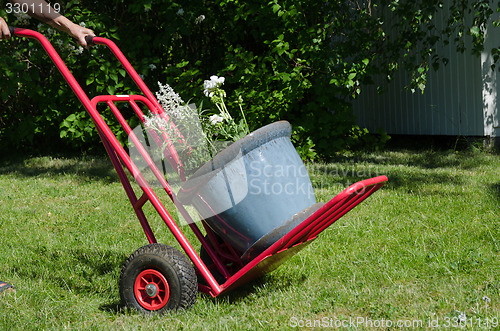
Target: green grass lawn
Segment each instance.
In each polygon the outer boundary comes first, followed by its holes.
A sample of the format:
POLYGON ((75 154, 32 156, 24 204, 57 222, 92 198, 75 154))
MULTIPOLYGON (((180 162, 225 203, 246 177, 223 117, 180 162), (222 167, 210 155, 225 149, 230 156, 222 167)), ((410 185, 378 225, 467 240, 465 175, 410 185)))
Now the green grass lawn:
MULTIPOLYGON (((271 274, 229 294, 216 299, 200 294, 193 309, 160 316, 145 317, 123 309, 120 304, 118 289, 119 272, 128 255, 148 243, 109 161, 103 158, 79 157, 14 157, 0 161, 0 222, 2 230, 0 237, 0 280, 14 284, 18 291, 0 296, 0 329, 235 329, 287 329, 297 326, 340 326, 353 329, 372 329, 378 326, 397 329, 401 326, 429 329, 435 327, 458 326, 459 319, 471 329, 500 327, 500 156, 476 151, 462 152, 393 150, 373 153, 346 155, 329 164, 309 164, 309 170, 318 201, 326 201, 355 181, 383 174, 390 178, 387 185, 320 235, 318 239, 271 274)), ((149 207, 148 212, 159 241, 177 247, 167 229, 149 207)))

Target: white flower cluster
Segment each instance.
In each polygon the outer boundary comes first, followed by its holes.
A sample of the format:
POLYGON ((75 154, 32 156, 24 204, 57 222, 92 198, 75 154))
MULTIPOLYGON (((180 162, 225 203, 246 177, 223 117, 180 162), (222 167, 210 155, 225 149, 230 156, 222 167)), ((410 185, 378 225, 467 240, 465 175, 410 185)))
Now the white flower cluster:
POLYGON ((212 125, 215 125, 222 122, 225 119, 221 116, 216 114, 209 116, 209 120, 212 125))
MULTIPOLYGON (((83 53, 85 49, 81 46, 75 46, 75 45, 63 42, 63 40, 59 39, 57 39, 54 43, 59 49, 68 51, 73 52, 77 55, 79 55, 83 53)), ((42 31, 42 33, 45 29, 44 35, 45 34, 48 38, 53 37, 56 31, 51 28, 46 28, 44 24, 39 23, 37 26, 38 31, 42 31)), ((85 27, 85 23, 81 22, 80 25, 81 26, 85 27)))
POLYGON ((158 129, 158 131, 163 130, 168 127, 168 122, 160 116, 154 114, 150 114, 150 116, 144 115, 144 123, 146 127, 158 129))
POLYGON ((82 54, 84 50, 85 49, 81 46, 76 47, 75 45, 65 43, 63 40, 59 39, 58 38, 55 42, 56 46, 61 49, 64 49, 68 51, 73 52, 78 55, 82 54))
POLYGON ((212 97, 214 96, 214 92, 221 87, 224 83, 225 79, 224 77, 219 77, 214 75, 210 77, 210 80, 205 80, 204 83, 204 94, 208 97, 212 97))
POLYGON ((19 12, 14 11, 14 15, 19 25, 23 26, 24 25, 28 25, 31 18, 30 16, 22 11, 17 11, 19 12))
POLYGON ((78 46, 77 49, 75 46, 74 50, 73 50, 75 54, 79 55, 83 53, 84 49, 82 46, 78 46))
POLYGON ((205 15, 199 15, 195 20, 195 24, 199 24, 205 20, 205 15))
POLYGON ((242 106, 243 103, 240 95, 238 99, 238 104, 242 118, 238 123, 231 115, 225 103, 226 94, 222 87, 225 81, 225 77, 219 77, 213 74, 209 80, 205 80, 203 85, 204 93, 216 107, 219 112, 205 117, 204 125, 207 140, 214 151, 219 150, 215 143, 223 141, 236 141, 249 133, 249 129, 242 106))
POLYGON ((186 107, 187 107, 182 99, 179 94, 174 91, 172 87, 167 84, 163 85, 159 82, 158 83, 160 90, 155 94, 158 100, 166 112, 170 115, 178 119, 184 118, 184 112, 186 107))
POLYGON ((54 30, 49 27, 50 28, 46 28, 46 25, 39 23, 37 26, 37 30, 41 32, 46 31, 43 34, 48 37, 50 37, 54 34, 54 30))

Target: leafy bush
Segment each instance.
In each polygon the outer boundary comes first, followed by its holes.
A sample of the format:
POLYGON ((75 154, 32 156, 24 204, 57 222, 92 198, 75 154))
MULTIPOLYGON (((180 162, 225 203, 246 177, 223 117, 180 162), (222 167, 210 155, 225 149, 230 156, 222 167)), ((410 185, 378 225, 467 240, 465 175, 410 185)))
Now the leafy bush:
MULTIPOLYGON (((155 90, 157 81, 170 84, 184 99, 198 102, 207 101, 202 89, 203 81, 212 75, 225 76, 227 92, 245 96, 243 107, 252 130, 281 118, 290 121, 294 129, 293 138, 305 159, 333 153, 356 140, 350 102, 360 91, 359 85, 375 73, 389 74, 400 67, 400 59, 415 73, 415 83, 421 87, 425 86, 425 75, 430 65, 428 59, 433 51, 413 54, 414 50, 422 46, 434 45, 441 30, 435 28, 432 17, 443 5, 438 1, 383 1, 378 5, 368 1, 343 1, 271 0, 265 1, 215 0, 139 0, 133 1, 74 0, 65 2, 63 14, 78 23, 82 22, 101 36, 115 40, 138 72, 143 75, 147 85, 155 90), (391 10, 393 22, 387 24, 385 7, 391 10)), ((15 39, 0 43, 0 54, 3 108, 0 113, 0 134, 3 145, 29 144, 42 139, 53 144, 62 140, 73 146, 93 146, 98 140, 98 135, 87 115, 38 44, 32 40, 15 39)), ((33 21, 27 25, 47 35, 89 95, 135 93, 135 85, 125 78, 125 72, 104 48, 96 47, 82 53, 68 37, 33 21)), ((468 31, 463 20, 451 10, 448 37, 468 31)), ((482 27, 491 10, 486 6, 474 4, 477 19, 472 20, 473 27, 482 27)), ((18 23, 1 8, 0 13, 12 26, 18 23)), ((470 33, 480 46, 482 41, 476 29, 471 28, 470 33)), ((464 6, 463 2, 452 1, 451 9, 464 6)))

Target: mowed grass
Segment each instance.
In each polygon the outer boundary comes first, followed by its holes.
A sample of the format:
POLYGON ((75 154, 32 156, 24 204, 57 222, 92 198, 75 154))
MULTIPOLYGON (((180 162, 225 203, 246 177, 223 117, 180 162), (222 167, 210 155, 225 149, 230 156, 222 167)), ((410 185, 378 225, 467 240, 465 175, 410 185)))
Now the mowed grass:
MULTIPOLYGON (((11 157, 0 160, 0 248, 0 280, 14 284, 18 291, 0 296, 0 329, 213 329, 217 330, 254 329, 289 329, 295 327, 341 327, 346 329, 403 328, 431 329, 437 326, 466 326, 471 329, 500 327, 500 156, 476 151, 461 152, 392 150, 381 152, 345 155, 328 164, 308 164, 318 201, 326 201, 355 181, 384 174, 390 178, 387 185, 320 235, 314 242, 275 271, 256 281, 219 298, 212 298, 201 294, 192 309, 159 316, 145 317, 125 309, 120 304, 118 282, 121 267, 129 254, 148 243, 109 160, 97 157, 11 157)), ((149 206, 147 211, 159 242, 179 246, 149 206)), ((196 242, 188 227, 182 227, 191 241, 196 242)), ((170 203, 163 197, 168 208, 175 213, 170 203)))

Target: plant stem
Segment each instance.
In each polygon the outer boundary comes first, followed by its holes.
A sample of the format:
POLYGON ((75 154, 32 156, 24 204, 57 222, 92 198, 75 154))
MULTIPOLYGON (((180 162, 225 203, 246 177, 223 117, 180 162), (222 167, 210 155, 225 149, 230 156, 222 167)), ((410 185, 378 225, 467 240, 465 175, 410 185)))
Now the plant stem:
POLYGON ((249 134, 250 133, 248 124, 243 110, 242 107, 241 103, 238 103, 240 110, 241 113, 244 121, 245 123, 245 128, 246 134, 249 134))

